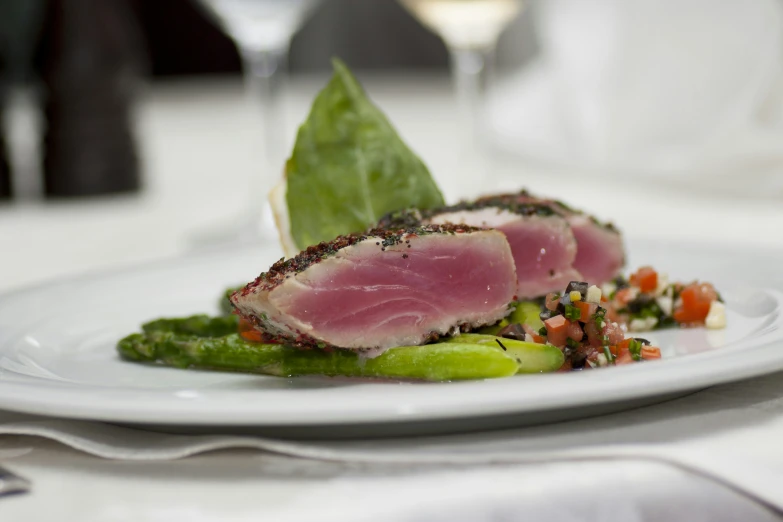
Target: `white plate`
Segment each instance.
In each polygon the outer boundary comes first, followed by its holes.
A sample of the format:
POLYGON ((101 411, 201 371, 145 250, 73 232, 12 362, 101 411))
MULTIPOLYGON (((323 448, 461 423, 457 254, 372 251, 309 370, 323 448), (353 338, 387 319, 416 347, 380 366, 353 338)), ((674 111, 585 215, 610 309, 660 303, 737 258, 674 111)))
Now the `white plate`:
POLYGON ((188 371, 122 362, 115 353, 115 342, 148 319, 214 311, 222 287, 251 279, 280 254, 253 250, 207 253, 130 270, 44 285, 0 297, 0 408, 31 413, 118 422, 179 426, 248 426, 287 429, 373 427, 382 434, 403 431, 437 431, 536 422, 593 414, 656 400, 721 383, 783 370, 783 297, 774 254, 761 252, 727 252, 723 249, 637 242, 630 245, 630 266, 649 262, 678 279, 701 278, 714 281, 728 303, 728 329, 720 331, 672 330, 647 335, 662 347, 665 360, 596 371, 514 377, 487 381, 440 383, 408 383, 319 378, 281 378, 227 373, 188 371))

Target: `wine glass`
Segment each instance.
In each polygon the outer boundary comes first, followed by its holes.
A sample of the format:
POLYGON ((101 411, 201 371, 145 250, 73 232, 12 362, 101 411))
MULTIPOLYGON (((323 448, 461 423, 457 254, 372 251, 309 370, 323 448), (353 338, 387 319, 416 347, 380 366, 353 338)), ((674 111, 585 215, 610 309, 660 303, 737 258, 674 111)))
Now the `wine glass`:
POLYGON ((439 35, 444 41, 449 51, 451 62, 451 68, 457 101, 474 139, 478 136, 478 116, 489 66, 495 51, 500 34, 519 14, 523 6, 523 0, 399 0, 419 21, 439 35))
POLYGON ((252 199, 246 220, 241 229, 229 234, 216 234, 215 239, 244 241, 273 236, 274 228, 266 196, 274 182, 274 177, 281 173, 286 155, 286 133, 283 108, 283 87, 286 79, 288 54, 291 39, 321 0, 197 0, 209 15, 236 44, 240 54, 251 100, 260 105, 263 113, 263 146, 266 164, 258 175, 253 177, 256 186, 249 187, 252 199))

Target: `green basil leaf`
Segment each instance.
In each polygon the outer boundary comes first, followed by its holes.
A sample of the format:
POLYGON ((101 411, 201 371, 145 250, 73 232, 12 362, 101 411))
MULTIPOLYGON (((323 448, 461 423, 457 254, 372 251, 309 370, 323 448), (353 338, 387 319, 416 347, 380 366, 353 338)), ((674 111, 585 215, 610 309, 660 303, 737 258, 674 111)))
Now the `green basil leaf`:
POLYGON ((299 130, 292 155, 286 164, 287 202, 291 237, 299 249, 333 239, 338 235, 364 231, 387 213, 407 207, 431 208, 445 205, 443 197, 424 163, 409 149, 383 114, 368 98, 361 86, 343 62, 333 59, 334 75, 329 83, 317 96, 307 119, 299 130))

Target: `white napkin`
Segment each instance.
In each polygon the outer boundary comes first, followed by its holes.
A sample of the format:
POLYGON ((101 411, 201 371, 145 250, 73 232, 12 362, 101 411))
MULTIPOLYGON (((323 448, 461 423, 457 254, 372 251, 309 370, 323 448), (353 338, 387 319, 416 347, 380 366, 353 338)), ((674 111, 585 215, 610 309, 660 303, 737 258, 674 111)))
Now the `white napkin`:
POLYGON ((627 458, 663 461, 726 483, 783 511, 783 453, 779 449, 783 431, 783 374, 775 374, 763 378, 712 388, 684 398, 654 406, 596 418, 538 427, 460 435, 380 440, 291 442, 258 437, 211 435, 170 435, 89 422, 48 419, 10 413, 1 414, 0 434, 29 435, 49 438, 85 452, 109 459, 152 460, 178 459, 202 452, 225 448, 253 448, 296 457, 357 463, 423 465, 503 464, 627 458))
POLYGON ((708 188, 742 188, 743 192, 766 196, 783 194, 783 82, 783 3, 779 0, 720 0, 549 0, 534 4, 531 9, 541 52, 535 61, 499 82, 486 110, 489 130, 503 148, 555 165, 622 177, 646 176, 681 183, 693 182, 708 188))

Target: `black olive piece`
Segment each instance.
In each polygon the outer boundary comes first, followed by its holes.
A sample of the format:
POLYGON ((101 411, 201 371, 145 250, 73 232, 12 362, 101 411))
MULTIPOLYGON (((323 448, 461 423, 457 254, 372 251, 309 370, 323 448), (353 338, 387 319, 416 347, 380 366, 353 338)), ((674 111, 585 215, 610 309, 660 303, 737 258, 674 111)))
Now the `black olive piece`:
POLYGON ((580 369, 584 367, 586 362, 587 356, 583 353, 577 352, 571 359, 571 364, 573 369, 580 369))
POLYGON ((568 285, 566 289, 566 294, 567 294, 574 290, 579 291, 583 299, 585 300, 588 287, 588 282, 571 281, 568 285))
POLYGON ((497 335, 500 337, 516 340, 523 341, 525 340, 526 333, 521 324, 517 323, 512 323, 514 324, 510 324, 499 331, 497 335))
POLYGON ((543 310, 539 315, 540 320, 543 322, 549 319, 554 316, 559 315, 557 312, 554 312, 547 309, 543 310))
POLYGON ((632 313, 638 313, 648 306, 654 302, 654 298, 646 294, 641 294, 633 300, 628 302, 627 306, 628 310, 632 313))
POLYGON ((616 287, 618 290, 624 288, 629 287, 630 285, 628 281, 622 276, 617 276, 612 282, 616 287))
POLYGON ((649 340, 642 338, 634 338, 635 340, 640 342, 644 345, 648 346, 651 344, 649 340))

